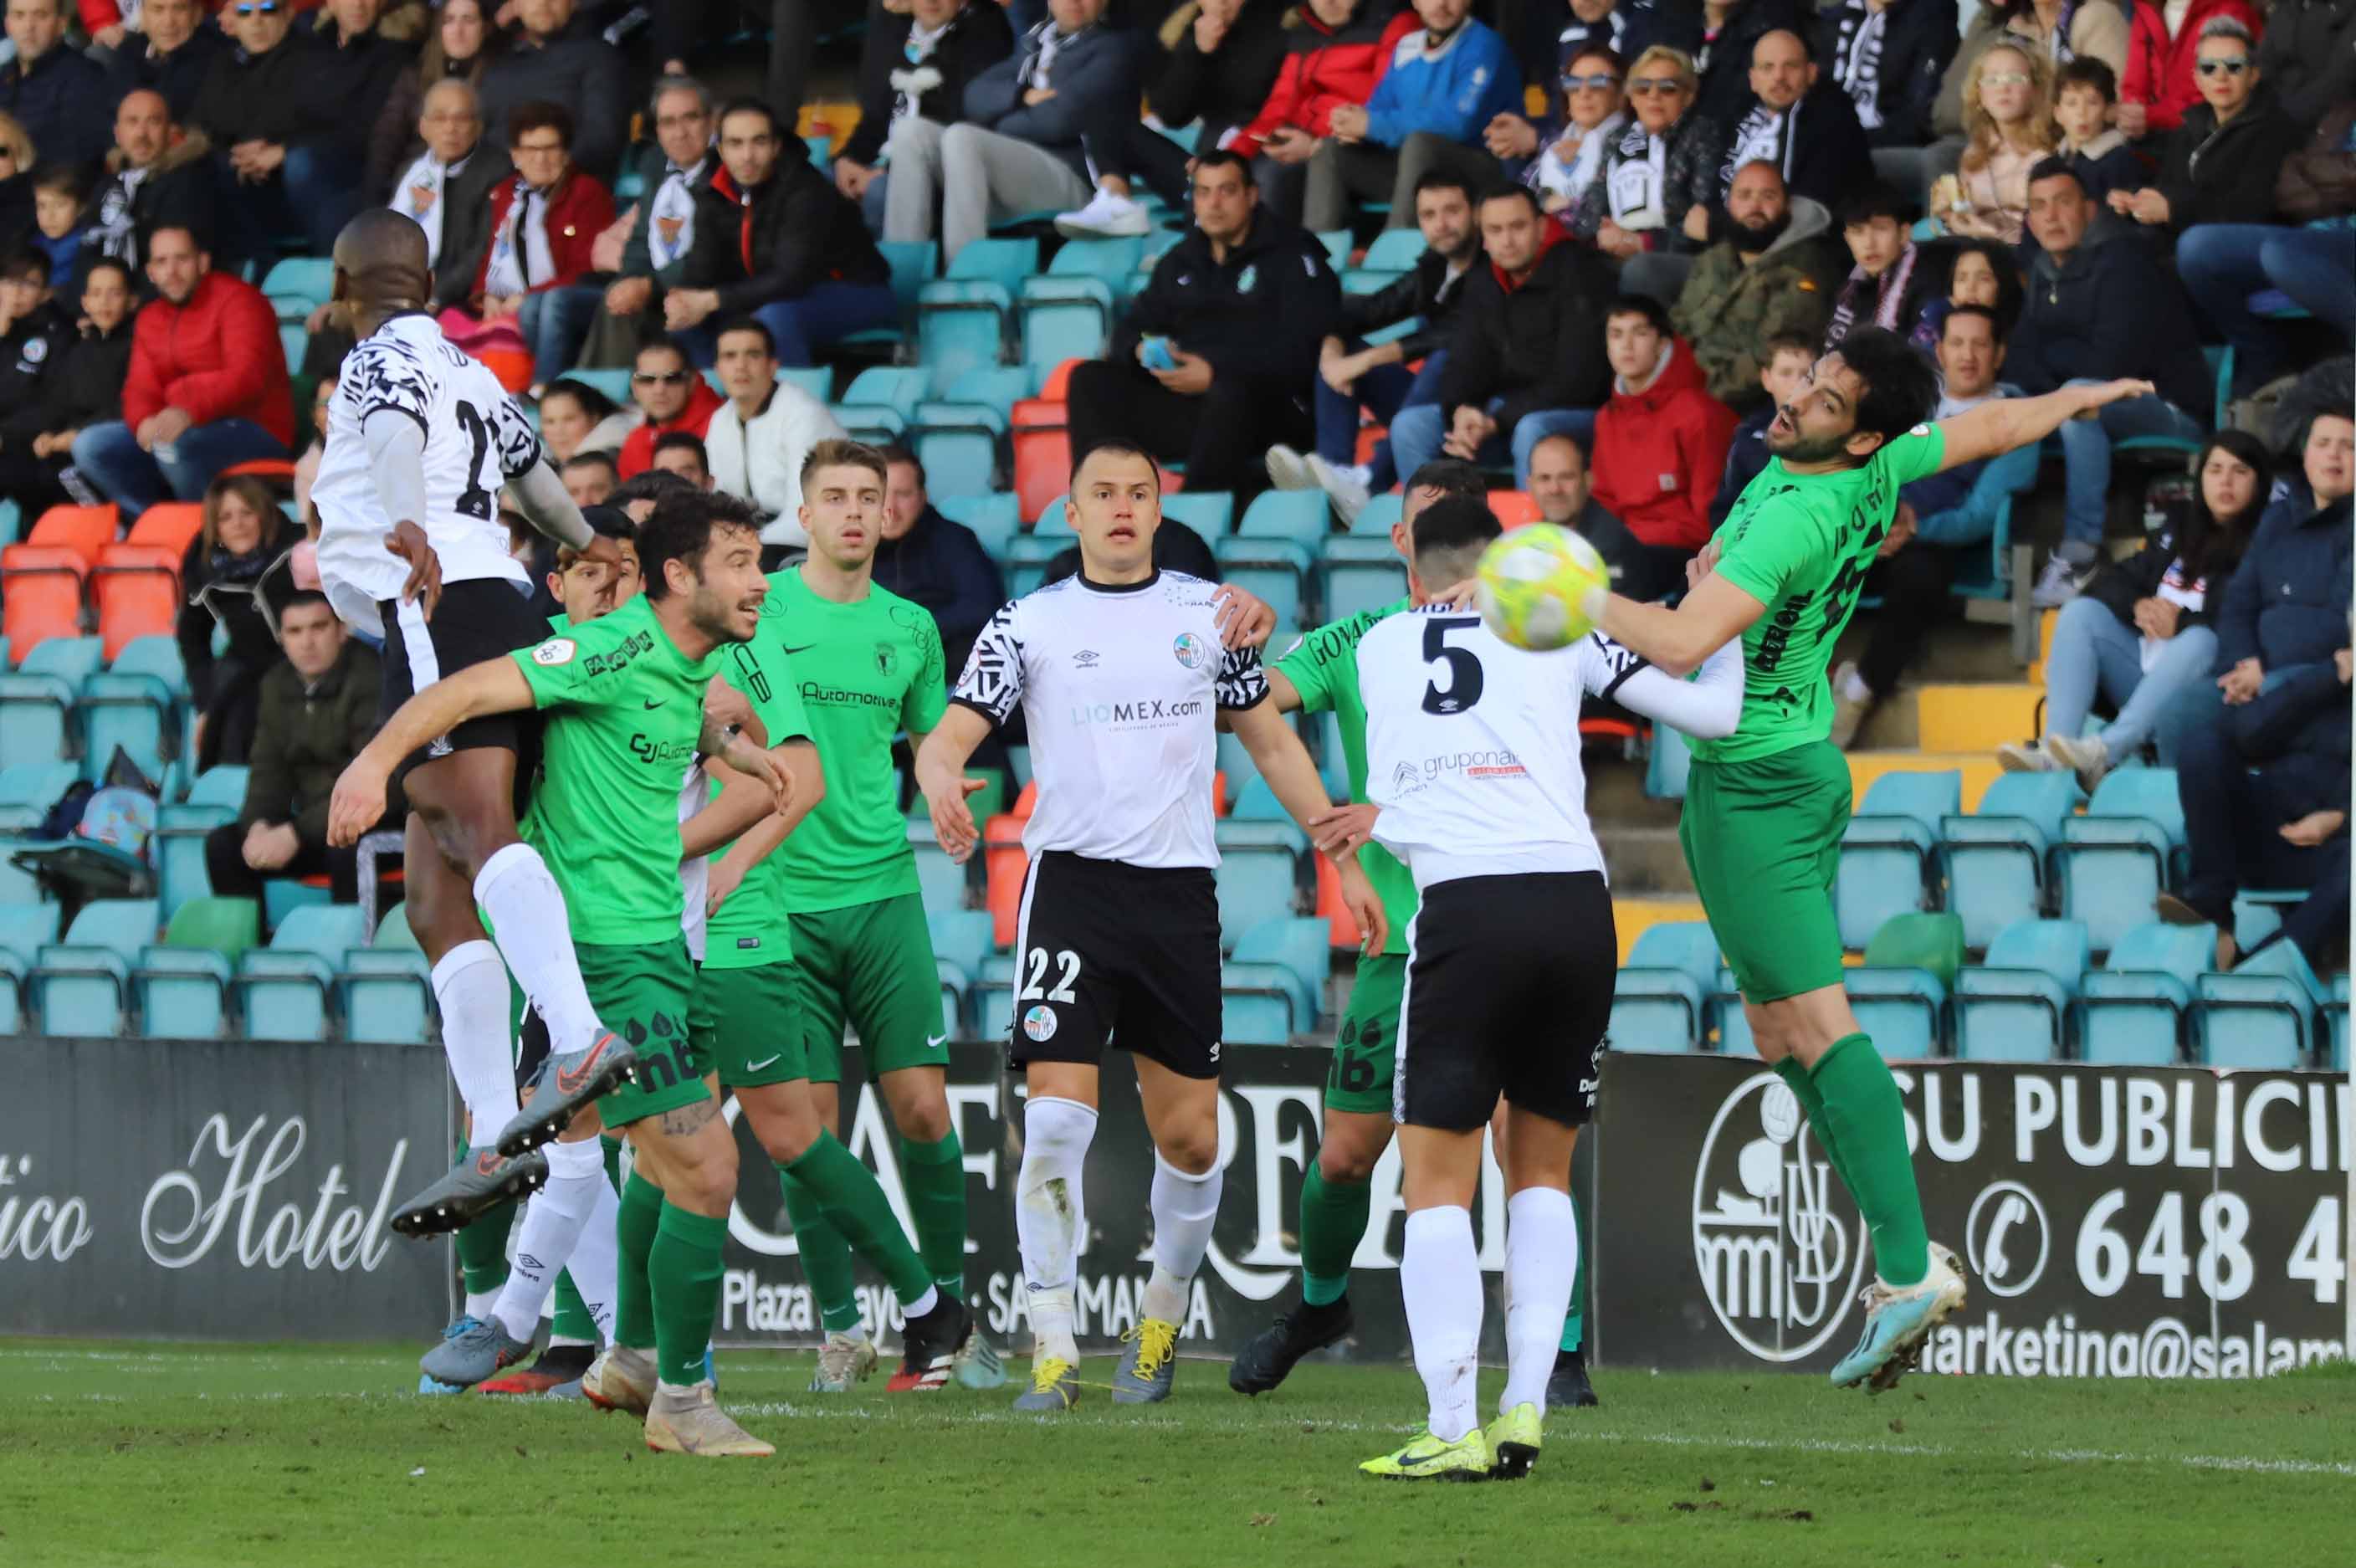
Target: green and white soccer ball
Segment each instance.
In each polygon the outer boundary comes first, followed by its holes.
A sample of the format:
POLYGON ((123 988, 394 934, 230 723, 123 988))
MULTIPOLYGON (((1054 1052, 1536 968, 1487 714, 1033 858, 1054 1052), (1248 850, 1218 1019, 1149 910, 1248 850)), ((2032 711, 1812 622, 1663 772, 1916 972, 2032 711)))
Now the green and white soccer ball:
POLYGON ((1591 628, 1590 605, 1599 605, 1610 586, 1609 570, 1594 548, 1577 532, 1554 523, 1535 522, 1505 533, 1488 545, 1478 566, 1476 599, 1485 624, 1498 638, 1519 648, 1540 651, 1558 650, 1586 636, 1591 628))

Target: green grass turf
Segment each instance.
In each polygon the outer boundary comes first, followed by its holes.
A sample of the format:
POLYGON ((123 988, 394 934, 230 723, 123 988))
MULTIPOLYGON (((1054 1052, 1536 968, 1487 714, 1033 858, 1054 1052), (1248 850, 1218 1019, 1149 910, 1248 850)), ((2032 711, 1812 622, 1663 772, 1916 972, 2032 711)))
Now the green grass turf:
POLYGON ((2245 1384, 2005 1380, 1917 1376, 1888 1397, 1836 1392, 1813 1377, 1597 1373, 1601 1409, 1555 1413, 1537 1475, 1524 1483, 1467 1486, 1373 1482, 1354 1467, 1420 1423, 1420 1392, 1408 1369, 1304 1366, 1279 1393, 1248 1402, 1226 1391, 1221 1365, 1187 1361, 1168 1405, 1117 1410, 1099 1386, 1066 1418, 1012 1417, 1012 1393, 886 1396, 880 1377, 853 1397, 807 1395, 808 1357, 723 1352, 723 1401, 781 1450, 774 1461, 696 1462, 645 1451, 633 1421, 572 1404, 414 1396, 416 1347, 131 1346, 0 1340, 0 1563, 52 1565, 634 1563, 1149 1565, 1250 1563, 1380 1565, 1630 1563, 1760 1568, 1794 1564, 2248 1565, 2286 1568, 2356 1562, 2356 1379, 2343 1368, 2245 1384))

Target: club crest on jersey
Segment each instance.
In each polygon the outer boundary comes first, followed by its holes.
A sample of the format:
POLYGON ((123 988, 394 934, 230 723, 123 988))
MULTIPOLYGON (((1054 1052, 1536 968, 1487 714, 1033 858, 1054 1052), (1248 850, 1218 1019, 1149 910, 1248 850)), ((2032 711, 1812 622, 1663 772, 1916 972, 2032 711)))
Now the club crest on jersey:
POLYGON ((874 663, 878 673, 887 677, 896 673, 898 655, 894 648, 888 643, 877 643, 874 647, 874 663))
POLYGON ((1026 1036, 1035 1043, 1044 1043, 1054 1037, 1058 1026, 1058 1018, 1052 1009, 1042 1004, 1033 1005, 1024 1015, 1022 1026, 1026 1036))
POLYGON ((531 656, 534 663, 546 667, 561 666, 570 662, 577 652, 577 645, 573 639, 558 638, 547 640, 534 648, 531 656))
POLYGON ((1208 646, 1205 639, 1191 631, 1179 634, 1173 643, 1173 656, 1183 668, 1191 671, 1202 669, 1209 659, 1208 646))

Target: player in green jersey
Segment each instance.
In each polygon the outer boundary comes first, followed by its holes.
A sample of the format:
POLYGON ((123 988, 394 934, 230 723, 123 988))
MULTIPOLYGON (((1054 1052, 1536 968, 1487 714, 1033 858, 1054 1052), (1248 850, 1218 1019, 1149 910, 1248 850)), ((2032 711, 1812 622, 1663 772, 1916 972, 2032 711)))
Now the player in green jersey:
POLYGON ((475 716, 541 709, 547 718, 542 779, 524 828, 566 894, 584 979, 599 1010, 638 1050, 639 1077, 598 1102, 604 1123, 623 1128, 637 1155, 620 1212, 616 1353, 655 1354, 645 1438, 655 1449, 708 1455, 773 1454, 719 1410, 702 1365, 723 1273, 722 1249, 735 1187, 735 1143, 692 1058, 687 1030, 694 975, 680 933, 679 789, 696 755, 715 755, 766 791, 776 810, 791 808, 791 780, 764 747, 706 717, 705 690, 723 665, 723 647, 752 639, 767 587, 758 570, 758 536, 742 503, 701 494, 666 499, 641 531, 637 544, 646 593, 598 620, 428 686, 408 700, 343 774, 331 802, 330 842, 348 844, 382 813, 386 784, 399 757, 475 716))
MULTIPOLYGON (((773 576, 763 620, 793 651, 795 682, 829 776, 825 795, 798 831, 761 864, 779 873, 783 894, 762 893, 776 909, 792 909, 794 1008, 812 1098, 830 1140, 841 1137, 841 1056, 846 1021, 854 1031, 893 1120, 901 1179, 929 1279, 945 1298, 965 1299, 966 1169, 946 1090, 948 1032, 942 1024, 937 975, 891 752, 898 733, 921 744, 947 706, 941 642, 929 612, 872 583, 872 560, 881 535, 887 463, 873 447, 834 439, 815 445, 802 463, 800 520, 812 542, 808 559, 773 576)), ((787 1211, 827 1337, 810 1391, 848 1391, 874 1367, 877 1355, 862 1324, 843 1232, 813 1190, 789 1175, 784 1184, 787 1211)), ((1006 1380, 997 1354, 971 1322, 948 1359, 906 1354, 889 1389, 935 1391, 952 1379, 970 1389, 998 1388, 1006 1380)), ((742 863, 776 842, 775 820, 747 836, 713 870, 714 925, 755 895, 735 883, 742 863)))
POLYGON ((1858 1343, 1831 1371, 1836 1386, 1891 1387, 1916 1358, 1932 1327, 1962 1304, 1966 1285, 1954 1253, 1927 1240, 1896 1083, 1847 1002, 1831 893, 1852 792, 1845 759, 1827 741, 1834 704, 1826 671, 1909 481, 2040 441, 2068 420, 2152 389, 2145 382, 2072 383, 2043 397, 1996 401, 1931 425, 1938 388, 1929 365, 1897 335, 1871 328, 1852 333, 1818 362, 1766 431, 1771 457, 1690 570, 1690 591, 1674 610, 1597 591, 1590 610, 1600 628, 1665 670, 1683 674, 1735 637, 1744 643, 1745 690, 1741 721, 1731 736, 1696 743, 1679 835, 1714 933, 1733 970, 1758 1049, 1796 1097, 1825 1155, 1855 1199, 1872 1233, 1878 1275, 1858 1343))

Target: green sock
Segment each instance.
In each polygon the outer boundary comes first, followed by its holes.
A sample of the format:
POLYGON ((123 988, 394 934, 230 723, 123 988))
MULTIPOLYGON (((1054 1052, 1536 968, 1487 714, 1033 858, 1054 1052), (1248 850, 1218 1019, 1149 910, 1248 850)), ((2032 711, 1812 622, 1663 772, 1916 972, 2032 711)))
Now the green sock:
POLYGON ((554 1309, 552 1321, 551 1342, 571 1340, 594 1345, 598 1337, 593 1317, 568 1272, 561 1272, 554 1291, 554 1309))
POLYGON ((1367 1227, 1371 1206, 1371 1181, 1347 1183, 1328 1181, 1313 1158, 1305 1176, 1300 1205, 1299 1225, 1304 1304, 1321 1307, 1342 1298, 1346 1292, 1352 1260, 1367 1227))
POLYGON ((1794 1057, 1786 1057, 1773 1063, 1773 1070, 1798 1100, 1807 1123, 1825 1157, 1846 1187, 1851 1185, 1842 1165, 1830 1120, 1825 1113, 1824 1098, 1809 1070, 1794 1057))
POLYGON ((655 1348, 657 1326, 648 1264, 665 1205, 661 1190, 635 1171, 621 1190, 617 1231, 617 1282, 613 1338, 614 1344, 642 1350, 655 1348))
POLYGON ((1583 1330, 1590 1265, 1582 1207, 1573 1193, 1572 1197, 1574 1223, 1580 1240, 1579 1260, 1558 1348, 1565 1352, 1578 1352, 1583 1348, 1583 1330))
POLYGON ((1835 1042, 1813 1068, 1814 1086, 1821 1096, 1823 1114, 1840 1154, 1835 1164, 1867 1221, 1872 1237, 1878 1274, 1884 1283, 1901 1287, 1920 1283, 1927 1273, 1927 1237, 1905 1133, 1900 1095, 1887 1065, 1866 1035, 1858 1032, 1835 1042))
POLYGON ((652 1292, 659 1377, 665 1382, 683 1387, 701 1381, 724 1271, 723 1251, 727 1231, 726 1218, 704 1217, 663 1202, 648 1265, 652 1292))
POLYGON ((931 1285, 930 1273, 904 1232, 873 1174, 830 1132, 821 1131, 819 1137, 791 1167, 791 1174, 808 1185, 850 1247, 882 1273, 904 1304, 920 1299, 931 1285))
POLYGON ((610 1184, 617 1195, 623 1190, 623 1178, 620 1166, 622 1141, 612 1133, 600 1133, 601 1150, 605 1171, 610 1184))
POLYGON ((819 1197, 787 1166, 779 1164, 777 1170, 786 1207, 806 1277, 825 1331, 844 1334, 858 1327, 862 1318, 855 1296, 855 1287, 850 1247, 828 1216, 819 1197))
POLYGON ((966 1184, 961 1142, 953 1129, 937 1143, 926 1144, 904 1139, 899 1142, 900 1169, 918 1239, 920 1255, 936 1287, 961 1300, 965 1298, 965 1248, 967 1238, 966 1184))
MULTIPOLYGON (((509 1273, 507 1246, 517 1211, 516 1204, 509 1200, 486 1212, 455 1233, 454 1243, 461 1272, 464 1291, 470 1296, 497 1293, 504 1284, 509 1273)), ((460 1139, 456 1147, 453 1165, 463 1163, 472 1151, 466 1140, 460 1139)))

